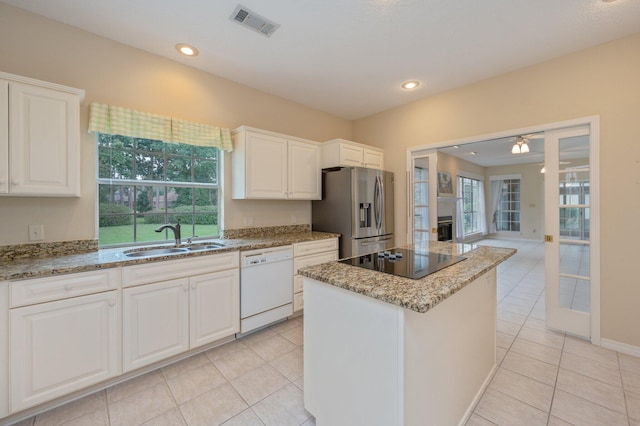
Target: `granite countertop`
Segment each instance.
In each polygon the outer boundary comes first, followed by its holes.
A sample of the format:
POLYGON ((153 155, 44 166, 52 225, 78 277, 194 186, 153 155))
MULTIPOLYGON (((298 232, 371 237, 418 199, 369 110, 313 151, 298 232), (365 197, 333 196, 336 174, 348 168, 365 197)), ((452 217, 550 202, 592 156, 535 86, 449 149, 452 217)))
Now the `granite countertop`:
MULTIPOLYGON (((237 250, 248 250, 282 246, 291 244, 339 237, 338 234, 307 231, 303 232, 285 233, 273 235, 264 234, 264 235, 257 234, 208 241, 220 243, 225 247, 211 250, 204 250, 159 256, 138 258, 127 257, 124 253, 136 247, 126 247, 96 250, 84 253, 4 260, 0 261, 0 281, 42 277, 52 275, 87 271, 146 263, 181 259, 199 256, 207 256, 237 250)), ((175 247, 171 244, 155 245, 152 247, 175 247)))
POLYGON ((418 280, 411 279, 357 267, 337 262, 331 262, 307 267, 300 270, 298 274, 338 287, 390 303, 421 313, 426 312, 485 273, 516 253, 515 249, 478 246, 471 244, 461 244, 430 241, 424 244, 406 247, 426 250, 426 251, 466 257, 467 259, 418 280))

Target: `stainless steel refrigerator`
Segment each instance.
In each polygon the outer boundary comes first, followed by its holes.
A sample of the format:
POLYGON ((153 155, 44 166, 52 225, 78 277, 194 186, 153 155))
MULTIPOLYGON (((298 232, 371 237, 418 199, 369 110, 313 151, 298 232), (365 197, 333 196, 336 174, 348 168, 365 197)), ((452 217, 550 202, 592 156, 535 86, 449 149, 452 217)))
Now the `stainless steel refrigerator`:
POLYGON ((339 258, 345 258, 375 252, 393 247, 394 241, 393 231, 394 221, 394 177, 392 172, 358 167, 338 167, 322 170, 322 200, 312 201, 312 230, 317 231, 340 233, 339 258))

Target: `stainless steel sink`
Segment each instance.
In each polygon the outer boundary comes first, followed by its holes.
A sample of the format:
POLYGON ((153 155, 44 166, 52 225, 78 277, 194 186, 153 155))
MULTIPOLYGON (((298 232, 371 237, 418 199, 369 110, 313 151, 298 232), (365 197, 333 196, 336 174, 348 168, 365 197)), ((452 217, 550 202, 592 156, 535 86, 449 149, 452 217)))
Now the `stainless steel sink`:
POLYGON ((193 244, 187 247, 188 250, 196 251, 201 250, 208 250, 221 248, 225 247, 225 245, 218 243, 214 243, 208 242, 210 243, 205 243, 193 244))
POLYGON ((165 255, 183 253, 188 252, 187 248, 173 248, 167 248, 145 249, 136 249, 126 252, 125 251, 125 255, 129 257, 145 257, 165 255))

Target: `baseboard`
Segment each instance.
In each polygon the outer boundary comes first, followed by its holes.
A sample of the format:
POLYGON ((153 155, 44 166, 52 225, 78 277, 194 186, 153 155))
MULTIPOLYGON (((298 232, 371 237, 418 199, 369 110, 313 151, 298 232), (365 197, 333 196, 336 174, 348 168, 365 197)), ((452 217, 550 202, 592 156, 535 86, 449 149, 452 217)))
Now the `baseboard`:
POLYGON ((605 348, 614 350, 631 356, 640 357, 640 347, 612 340, 601 338, 600 345, 605 348))
POLYGON ((484 382, 471 403, 468 408, 460 422, 458 426, 464 426, 467 422, 473 413, 473 411, 483 395, 485 391, 488 387, 496 372, 498 368, 498 364, 494 364, 494 365, 484 382))

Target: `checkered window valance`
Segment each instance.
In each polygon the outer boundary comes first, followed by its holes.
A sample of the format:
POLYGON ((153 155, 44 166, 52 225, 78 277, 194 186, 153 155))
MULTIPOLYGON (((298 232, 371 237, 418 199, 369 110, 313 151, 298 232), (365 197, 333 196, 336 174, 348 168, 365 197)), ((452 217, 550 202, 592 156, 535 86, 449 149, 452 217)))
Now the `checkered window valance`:
POLYGON ((96 132, 108 134, 116 134, 125 136, 201 146, 215 147, 225 151, 232 151, 232 143, 229 129, 206 124, 192 122, 175 118, 148 113, 111 105, 101 104, 93 102, 90 106, 89 132, 96 132))

